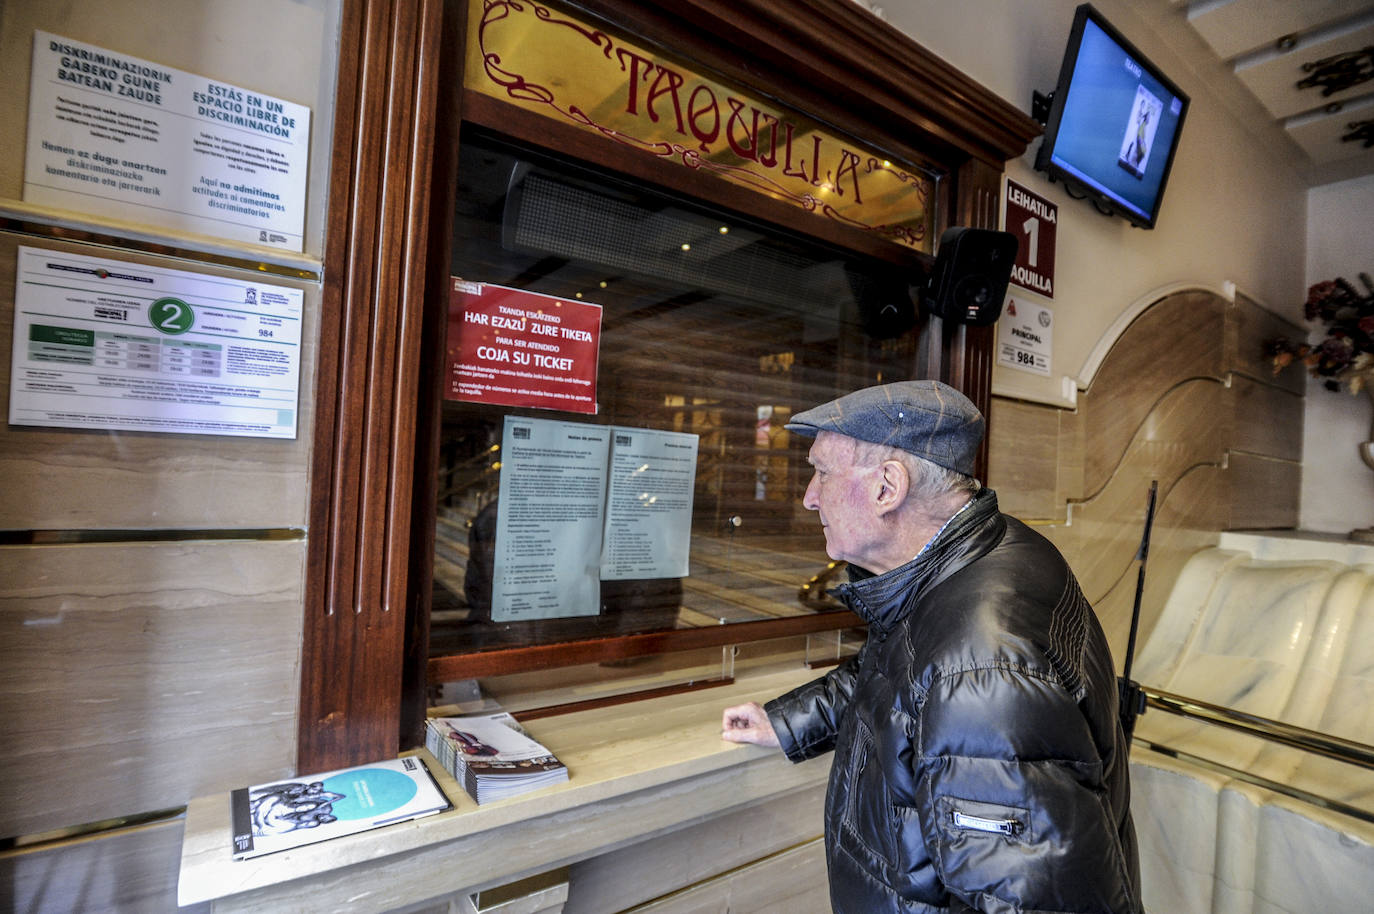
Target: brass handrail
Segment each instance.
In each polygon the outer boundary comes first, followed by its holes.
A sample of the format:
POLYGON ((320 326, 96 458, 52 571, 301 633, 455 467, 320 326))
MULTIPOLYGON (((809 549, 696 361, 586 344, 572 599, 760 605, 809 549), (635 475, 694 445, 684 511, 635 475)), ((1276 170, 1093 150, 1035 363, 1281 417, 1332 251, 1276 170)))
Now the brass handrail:
MULTIPOLYGON (((1374 747, 1241 711, 1142 686, 1147 706, 1180 716, 1209 723, 1366 769, 1374 769, 1374 747)), ((1285 783, 1280 782, 1136 735, 1134 742, 1167 756, 1184 760, 1196 765, 1304 802, 1374 824, 1374 812, 1285 783)))
POLYGON ((1142 687, 1148 706, 1186 717, 1204 721, 1364 768, 1374 770, 1374 747, 1252 714, 1147 687, 1142 687))
POLYGON ((1326 797, 1237 768, 1136 736, 1134 741, 1161 754, 1186 761, 1212 771, 1301 801, 1364 821, 1374 823, 1374 812, 1337 800, 1326 797))
POLYGON ((829 603, 835 606, 840 606, 839 602, 833 598, 829 597, 828 586, 831 580, 847 568, 847 561, 830 561, 824 569, 811 577, 799 589, 797 597, 799 603, 808 607, 829 603))

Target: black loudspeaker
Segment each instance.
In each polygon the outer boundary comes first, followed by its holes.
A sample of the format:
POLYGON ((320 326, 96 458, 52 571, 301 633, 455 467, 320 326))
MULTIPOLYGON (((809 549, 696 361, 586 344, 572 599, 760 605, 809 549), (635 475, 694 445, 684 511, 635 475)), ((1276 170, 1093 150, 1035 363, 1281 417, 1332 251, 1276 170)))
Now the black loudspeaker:
POLYGON ((981 326, 995 323, 1000 315, 1018 248, 1018 239, 1011 233, 985 229, 954 227, 942 233, 935 265, 928 280, 923 302, 928 312, 953 322, 981 326))
POLYGON ((865 334, 874 339, 890 339, 909 332, 917 323, 918 317, 910 286, 904 274, 876 272, 860 272, 847 270, 846 274, 857 305, 865 334))

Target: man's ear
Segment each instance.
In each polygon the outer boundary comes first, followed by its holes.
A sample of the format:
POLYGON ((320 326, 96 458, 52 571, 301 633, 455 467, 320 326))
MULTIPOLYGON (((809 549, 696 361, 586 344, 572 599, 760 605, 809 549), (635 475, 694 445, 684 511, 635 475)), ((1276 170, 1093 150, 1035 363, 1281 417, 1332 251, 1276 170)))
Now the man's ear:
POLYGON ((910 484, 910 478, 906 467, 898 460, 886 460, 880 467, 879 489, 876 504, 877 511, 880 516, 901 506, 906 500, 910 484))

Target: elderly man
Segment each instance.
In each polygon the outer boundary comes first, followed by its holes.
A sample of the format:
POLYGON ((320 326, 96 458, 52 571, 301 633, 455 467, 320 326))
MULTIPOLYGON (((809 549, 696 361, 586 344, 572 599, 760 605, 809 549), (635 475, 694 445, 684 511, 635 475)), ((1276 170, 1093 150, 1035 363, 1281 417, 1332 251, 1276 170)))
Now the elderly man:
POLYGON ((825 676, 762 705, 751 703, 724 711, 724 739, 779 747, 795 762, 835 749, 826 801, 825 832, 832 907, 838 912, 982 911, 987 912, 1139 912, 1137 853, 1130 814, 1126 742, 1118 722, 1116 676, 1105 638, 1071 571, 1053 544, 998 509, 996 495, 972 478, 984 418, 967 398, 937 381, 913 381, 866 388, 797 415, 786 428, 816 438, 808 456, 814 470, 803 505, 818 512, 831 558, 848 562, 850 581, 834 592, 868 624, 868 639, 858 654, 825 676))

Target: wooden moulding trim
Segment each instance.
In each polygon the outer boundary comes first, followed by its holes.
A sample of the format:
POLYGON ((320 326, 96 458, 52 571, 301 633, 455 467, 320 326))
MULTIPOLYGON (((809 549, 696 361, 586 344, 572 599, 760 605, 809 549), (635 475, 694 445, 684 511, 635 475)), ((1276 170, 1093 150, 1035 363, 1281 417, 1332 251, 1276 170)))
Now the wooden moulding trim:
POLYGON ((611 695, 588 700, 528 709, 512 714, 518 721, 526 721, 629 703, 733 684, 734 677, 717 677, 611 695))
POLYGON ((428 679, 431 684, 596 662, 603 662, 672 651, 682 651, 849 628, 864 624, 860 618, 849 611, 833 611, 786 619, 745 622, 694 629, 685 629, 573 641, 556 644, 501 649, 431 658, 428 665, 428 679))
POLYGON ((575 4, 643 35, 693 31, 696 39, 683 51, 732 79, 789 99, 790 103, 853 134, 873 141, 875 129, 928 155, 943 146, 946 161, 954 150, 1001 167, 1006 160, 1020 156, 1042 129, 1030 116, 923 48, 903 32, 846 0, 639 0, 572 0, 575 4))
POLYGON ((443 50, 463 47, 466 22, 461 0, 443 0, 437 59, 422 60, 422 66, 435 66, 435 99, 428 228, 424 262, 425 302, 416 388, 414 466, 412 473, 411 530, 400 714, 400 744, 402 750, 423 745, 428 694, 426 682, 432 600, 437 492, 444 385, 445 334, 454 203, 456 196, 462 94, 452 88, 462 85, 463 57, 443 50))
MULTIPOLYGON (((344 287, 339 271, 327 271, 321 297, 314 432, 311 462, 311 486, 305 591, 300 708, 298 715, 298 770, 329 770, 339 746, 345 739, 346 722, 335 708, 337 701, 329 671, 340 662, 349 663, 351 655, 338 657, 333 645, 336 627, 330 617, 335 607, 332 579, 335 564, 333 540, 338 519, 335 499, 338 422, 340 411, 340 375, 346 322, 343 315, 344 287)), ((342 264, 349 251, 352 233, 353 142, 357 134, 358 98, 361 93, 361 49, 366 0, 344 0, 341 18, 335 121, 325 239, 325 264, 342 264)))
POLYGON ((427 53, 438 65, 439 0, 346 0, 342 18, 335 141, 332 162, 311 498, 298 755, 300 770, 325 770, 396 753, 399 683, 403 645, 416 387, 433 120, 419 113, 433 108, 437 81, 431 66, 421 70, 420 56, 427 53))
MULTIPOLYGON (((802 213, 795 205, 763 194, 745 191, 726 180, 705 176, 699 171, 604 139, 596 134, 468 89, 463 92, 463 119, 537 148, 558 150, 571 157, 596 162, 610 170, 639 179, 701 201, 770 223, 786 225, 792 230, 895 265, 914 269, 923 262, 929 263, 931 255, 861 229, 811 213, 802 213)), ((935 238, 929 243, 933 252, 935 238)))
MULTIPOLYGON (((960 324, 946 353, 953 377, 946 379, 969 397, 985 416, 989 414, 991 399, 991 380, 995 343, 994 327, 974 327, 960 324)), ((999 229, 1002 170, 978 160, 969 160, 957 174, 957 192, 954 217, 956 224, 979 228, 999 229)), ((988 437, 985 433, 975 465, 975 476, 986 479, 988 460, 988 437)))
MULTIPOLYGON (((431 190, 431 169, 434 158, 435 125, 429 117, 414 116, 407 146, 400 154, 409 157, 406 194, 398 203, 404 210, 405 226, 398 261, 405 266, 401 276, 397 333, 399 351, 395 366, 394 410, 391 431, 391 463, 388 474, 386 559, 384 608, 403 617, 406 603, 411 527, 410 523, 417 421, 415 405, 419 397, 431 190)), ((441 2, 422 3, 415 56, 417 96, 407 110, 417 113, 436 111, 443 27, 441 2)))

